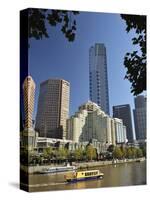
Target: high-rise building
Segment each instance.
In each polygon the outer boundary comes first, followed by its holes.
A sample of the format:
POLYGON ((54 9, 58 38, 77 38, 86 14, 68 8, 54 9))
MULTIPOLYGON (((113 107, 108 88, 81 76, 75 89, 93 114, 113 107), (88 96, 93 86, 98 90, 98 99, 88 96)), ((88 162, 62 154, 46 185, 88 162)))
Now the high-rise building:
MULTIPOLYGON (((36 146, 37 139, 38 137, 38 133, 34 130, 33 125, 33 120, 34 102, 35 88, 35 84, 31 76, 27 76, 24 81, 22 90, 23 88, 22 94, 23 92, 23 97, 24 107, 22 111, 24 114, 24 120, 23 118, 24 125, 23 129, 20 133, 20 147, 22 151, 22 148, 28 150, 33 150, 36 146)), ((22 120, 21 118, 20 120, 22 120)))
POLYGON ((90 141, 91 139, 95 139, 105 145, 115 144, 115 131, 114 126, 113 119, 102 110, 101 109, 96 103, 89 101, 88 102, 80 106, 78 112, 77 112, 67 120, 67 139, 73 140, 75 142, 81 142, 90 141))
POLYGON ((96 43, 95 45, 90 47, 89 54, 89 80, 90 100, 93 102, 97 103, 105 113, 109 114, 109 100, 108 83, 107 66, 106 49, 104 44, 102 44, 96 43))
POLYGON ((66 138, 66 121, 68 117, 69 113, 69 107, 70 87, 70 83, 64 80, 60 79, 50 79, 45 81, 40 84, 40 92, 38 102, 38 107, 36 119, 36 123, 35 127, 38 132, 40 137, 59 138, 66 138))
POLYGON ((23 84, 23 91, 24 107, 24 113, 25 117, 24 122, 25 120, 24 129, 34 128, 33 127, 33 119, 34 103, 35 88, 35 84, 31 76, 27 76, 24 81, 23 84))
POLYGON ((135 132, 136 136, 136 140, 145 140, 146 138, 146 97, 142 95, 138 95, 140 96, 135 97, 134 101, 135 105, 135 109, 133 111, 134 116, 135 132))
POLYGON ((132 123, 131 112, 130 105, 128 104, 124 104, 126 105, 121 105, 113 106, 113 116, 114 118, 118 118, 123 120, 123 123, 126 127, 126 131, 127 137, 129 144, 130 142, 132 143, 134 139, 133 134, 132 123))

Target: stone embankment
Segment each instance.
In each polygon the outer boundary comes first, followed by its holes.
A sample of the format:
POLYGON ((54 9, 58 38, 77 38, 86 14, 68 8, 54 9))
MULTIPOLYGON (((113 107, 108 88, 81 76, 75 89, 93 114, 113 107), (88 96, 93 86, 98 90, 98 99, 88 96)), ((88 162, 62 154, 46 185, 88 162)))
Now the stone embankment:
POLYGON ((109 165, 116 164, 114 165, 119 164, 121 164, 133 162, 141 162, 145 160, 145 158, 140 158, 136 159, 130 159, 120 160, 106 161, 91 162, 79 163, 74 164, 80 169, 88 168, 97 167, 109 165))
MULTIPOLYGON (((116 164, 120 164, 134 162, 141 162, 145 160, 145 158, 140 158, 136 159, 129 159, 121 160, 105 161, 100 161, 84 162, 77 162, 72 164, 74 165, 79 169, 87 169, 97 167, 108 165, 116 164)), ((21 164, 21 170, 30 174, 31 174, 42 171, 42 170, 47 168, 61 166, 59 165, 46 165, 38 166, 40 165, 35 166, 31 166, 27 167, 28 166, 22 166, 21 164)))

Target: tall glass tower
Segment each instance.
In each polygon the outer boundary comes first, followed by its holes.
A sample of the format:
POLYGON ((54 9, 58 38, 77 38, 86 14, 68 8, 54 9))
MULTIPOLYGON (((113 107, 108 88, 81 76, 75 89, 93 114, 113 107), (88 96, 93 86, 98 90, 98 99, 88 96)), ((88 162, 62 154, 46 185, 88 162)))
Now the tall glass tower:
POLYGON ((106 49, 104 44, 102 44, 96 43, 95 45, 90 47, 89 54, 89 80, 90 100, 93 102, 97 103, 105 113, 109 114, 109 102, 108 85, 107 68, 106 49))
POLYGON ((147 98, 143 95, 138 95, 140 96, 135 97, 134 101, 135 105, 135 109, 133 110, 134 118, 135 129, 136 137, 137 140, 145 140, 146 138, 146 104, 147 98))
POLYGON ((129 104, 125 104, 123 105, 119 105, 113 106, 113 116, 114 118, 118 118, 123 120, 123 123, 126 127, 127 138, 129 143, 132 143, 134 140, 133 131, 132 124, 131 109, 129 104))

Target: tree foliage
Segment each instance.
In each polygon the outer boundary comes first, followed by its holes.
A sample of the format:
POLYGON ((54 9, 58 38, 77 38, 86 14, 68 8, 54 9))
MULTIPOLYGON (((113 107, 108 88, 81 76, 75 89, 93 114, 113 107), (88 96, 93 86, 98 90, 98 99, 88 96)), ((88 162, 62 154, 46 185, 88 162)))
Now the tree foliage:
POLYGON ((144 155, 146 158, 146 145, 143 146, 139 148, 142 150, 143 157, 144 155))
POLYGON ((122 158, 126 158, 127 154, 127 148, 123 146, 120 147, 122 154, 122 158))
POLYGON ((86 156, 88 160, 91 160, 96 159, 97 155, 96 150, 90 143, 86 148, 86 156))
POLYGON ((43 154, 44 158, 50 158, 52 155, 52 148, 50 147, 48 147, 43 150, 43 154))
POLYGON ((122 14, 121 16, 124 21, 125 19, 126 25, 126 29, 127 33, 131 31, 131 30, 135 30, 135 36, 136 37, 132 38, 132 44, 138 46, 137 49, 140 49, 132 52, 127 52, 124 58, 124 63, 125 67, 127 70, 125 77, 125 79, 128 79, 131 83, 131 93, 134 93, 132 94, 137 95, 141 93, 146 90, 146 16, 136 15, 130 15, 122 14))
POLYGON ((114 149, 113 153, 113 157, 119 159, 123 159, 127 158, 130 159, 143 157, 143 152, 140 148, 132 147, 122 147, 124 146, 118 147, 116 146, 114 149))
POLYGON ((113 157, 119 159, 121 159, 123 156, 123 154, 120 147, 115 147, 114 151, 113 152, 113 157))
POLYGON ((28 34, 29 38, 34 38, 38 40, 44 38, 44 37, 47 38, 49 37, 48 29, 48 25, 55 27, 56 26, 59 24, 61 24, 61 31, 67 39, 69 42, 74 41, 76 32, 76 21, 74 18, 75 14, 76 15, 80 13, 77 11, 73 11, 57 10, 39 9, 31 8, 29 9, 28 20, 29 24, 28 27, 28 34))
POLYGON ((142 149, 138 148, 136 154, 137 157, 140 158, 138 157, 143 157, 143 153, 142 149))
POLYGON ((58 149, 55 153, 55 154, 57 158, 58 159, 62 160, 67 158, 69 154, 68 155, 68 150, 66 148, 62 147, 58 149))
POLYGON ((78 149, 76 149, 74 153, 75 158, 76 160, 80 160, 83 159, 84 151, 80 148, 78 149))

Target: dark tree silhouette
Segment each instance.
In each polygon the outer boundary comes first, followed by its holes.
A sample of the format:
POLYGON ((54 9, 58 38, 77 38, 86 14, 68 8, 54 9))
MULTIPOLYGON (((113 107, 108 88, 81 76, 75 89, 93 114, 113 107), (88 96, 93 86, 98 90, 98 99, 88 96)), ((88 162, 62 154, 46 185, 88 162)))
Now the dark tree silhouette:
POLYGON ((49 32, 48 34, 47 27, 48 25, 52 26, 56 26, 59 24, 61 24, 61 30, 62 32, 68 40, 69 42, 74 41, 75 37, 76 29, 76 21, 74 18, 75 14, 76 15, 80 13, 77 11, 73 11, 57 10, 39 9, 30 8, 28 14, 28 20, 29 24, 28 25, 28 34, 29 38, 34 38, 38 40, 44 38, 42 37, 48 38, 49 36, 49 32))
POLYGON ((136 15, 131 15, 121 14, 122 19, 125 20, 127 28, 126 26, 126 29, 127 33, 131 31, 131 30, 135 30, 135 36, 136 37, 132 38, 132 44, 134 45, 138 45, 138 48, 139 50, 131 52, 131 53, 127 52, 124 58, 124 64, 127 69, 126 76, 125 74, 125 79, 128 79, 131 83, 131 93, 134 93, 132 94, 137 95, 141 93, 146 90, 146 16, 136 15))

